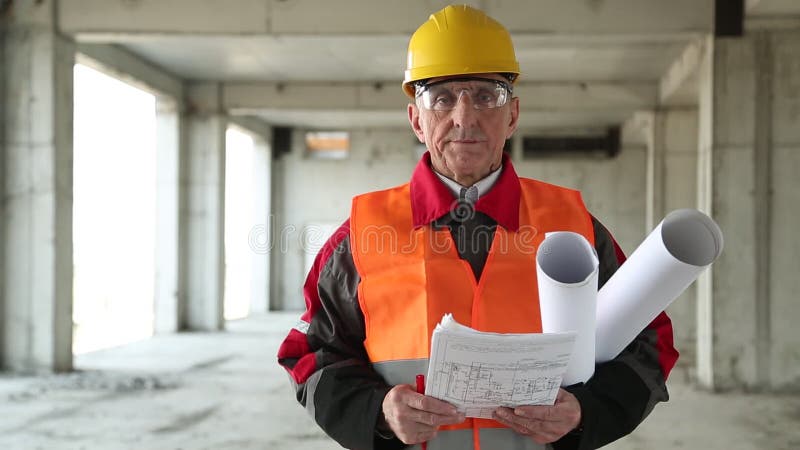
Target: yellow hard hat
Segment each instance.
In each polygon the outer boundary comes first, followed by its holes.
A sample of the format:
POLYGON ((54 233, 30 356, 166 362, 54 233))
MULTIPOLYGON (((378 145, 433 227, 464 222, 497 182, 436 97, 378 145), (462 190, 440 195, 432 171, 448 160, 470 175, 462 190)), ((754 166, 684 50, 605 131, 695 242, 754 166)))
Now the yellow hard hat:
POLYGON ((403 84, 403 88, 407 95, 414 99, 414 82, 436 77, 453 75, 483 73, 500 73, 509 74, 512 83, 520 73, 509 31, 499 23, 481 11, 466 5, 451 5, 431 15, 427 21, 421 25, 411 37, 408 48, 407 67, 403 84))

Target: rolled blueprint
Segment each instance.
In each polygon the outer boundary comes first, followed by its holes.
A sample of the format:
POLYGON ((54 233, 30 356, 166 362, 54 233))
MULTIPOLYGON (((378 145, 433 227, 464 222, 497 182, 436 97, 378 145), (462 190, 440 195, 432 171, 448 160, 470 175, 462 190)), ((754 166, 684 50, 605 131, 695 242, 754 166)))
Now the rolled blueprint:
POLYGON ((552 232, 546 234, 545 239, 539 247, 536 254, 538 289, 543 331, 547 333, 572 331, 577 333, 574 350, 562 382, 564 386, 586 381, 593 375, 595 362, 595 321, 598 280, 598 258, 592 245, 582 235, 571 232, 552 232))
POLYGON ((599 292, 597 301, 596 360, 602 362, 613 359, 662 311, 690 285, 721 253, 723 246, 722 232, 712 219, 699 211, 691 209, 680 209, 672 212, 653 230, 599 292))

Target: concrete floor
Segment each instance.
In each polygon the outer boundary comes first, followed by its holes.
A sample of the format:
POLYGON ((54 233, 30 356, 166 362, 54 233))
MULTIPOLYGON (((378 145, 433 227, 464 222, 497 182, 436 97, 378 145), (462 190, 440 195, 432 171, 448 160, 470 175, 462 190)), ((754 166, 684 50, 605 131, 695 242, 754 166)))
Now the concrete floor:
MULTIPOLYGON (((340 447, 325 437, 295 402, 285 374, 275 362, 276 349, 288 329, 297 319, 298 313, 274 313, 229 323, 227 333, 188 333, 162 336, 122 347, 81 356, 75 361, 79 371, 71 374, 34 377, 0 375, 0 450, 71 449, 136 450, 257 449, 333 450, 340 447)), ((693 390, 685 381, 680 370, 670 380, 671 401, 658 407, 633 435, 607 447, 616 450, 653 449, 800 449, 800 395, 750 395, 736 394, 714 395, 693 390)))

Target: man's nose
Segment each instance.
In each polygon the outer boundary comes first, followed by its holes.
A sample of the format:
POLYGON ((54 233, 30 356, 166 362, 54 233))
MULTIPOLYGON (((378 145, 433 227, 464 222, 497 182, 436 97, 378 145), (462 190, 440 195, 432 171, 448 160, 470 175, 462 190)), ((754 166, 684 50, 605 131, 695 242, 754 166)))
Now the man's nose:
POLYGON ((452 119, 455 126, 463 128, 470 128, 475 124, 477 117, 477 112, 474 107, 471 96, 467 90, 462 90, 458 95, 456 104, 452 114, 452 119))

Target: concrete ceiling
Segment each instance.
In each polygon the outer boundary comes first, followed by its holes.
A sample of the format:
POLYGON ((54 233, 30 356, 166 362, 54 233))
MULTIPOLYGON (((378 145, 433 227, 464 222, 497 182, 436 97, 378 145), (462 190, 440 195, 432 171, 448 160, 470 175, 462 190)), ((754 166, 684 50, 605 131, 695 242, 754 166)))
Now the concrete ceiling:
MULTIPOLYGON (((233 101, 227 107, 232 113, 258 116, 272 124, 318 127, 406 126, 405 99, 400 90, 408 38, 416 27, 447 2, 435 0, 408 2, 364 0, 229 0, 222 2, 211 0, 60 0, 59 27, 82 42, 115 44, 185 80, 221 82, 225 93, 229 85, 243 101, 233 101), (327 85, 337 86, 342 83, 361 83, 350 91, 339 88, 338 101, 314 102, 327 85), (362 98, 378 94, 368 87, 380 85, 380 102, 362 98), (283 100, 276 104, 268 92, 283 93, 283 100), (351 101, 346 95, 355 95, 359 99, 351 101)), ((487 0, 468 2, 485 10, 510 28, 522 70, 520 97, 523 105, 522 125, 528 127, 580 127, 623 122, 637 110, 653 108, 659 103, 658 90, 670 68, 713 26, 713 0, 487 0)), ((747 0, 748 15, 800 15, 800 0, 747 0)))
MULTIPOLYGON (((336 36, 201 36, 191 37, 177 36, 155 37, 125 42, 124 46, 140 56, 170 70, 175 74, 188 80, 269 81, 387 81, 401 83, 404 69, 408 36, 336 36)), ((583 36, 564 38, 517 33, 513 38, 525 81, 532 81, 657 80, 693 36, 689 35, 641 36, 627 38, 583 36)))

